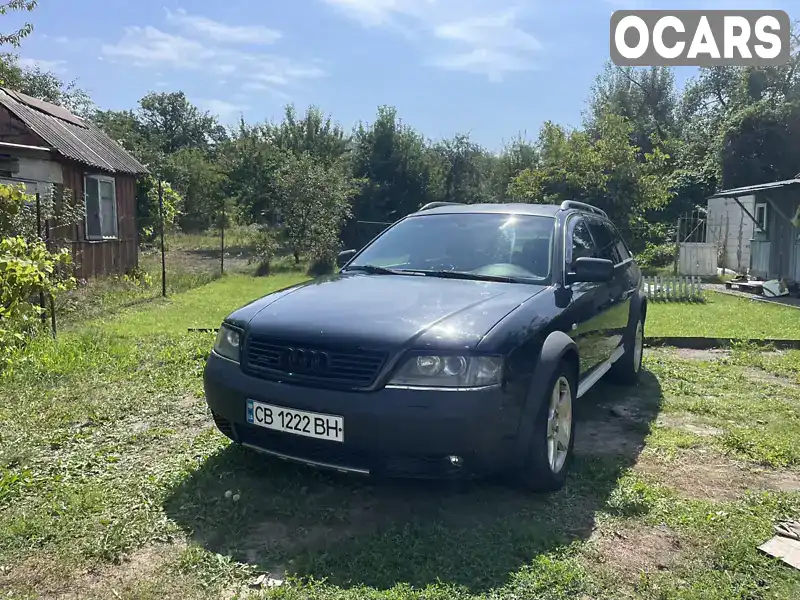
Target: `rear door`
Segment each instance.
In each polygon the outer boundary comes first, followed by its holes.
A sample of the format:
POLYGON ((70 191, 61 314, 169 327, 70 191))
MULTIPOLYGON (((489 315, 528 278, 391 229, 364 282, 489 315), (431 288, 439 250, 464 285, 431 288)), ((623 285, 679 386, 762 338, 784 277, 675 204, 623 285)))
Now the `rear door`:
POLYGON ((598 250, 598 257, 610 260, 614 263, 615 267, 613 280, 607 284, 610 300, 602 319, 602 333, 606 343, 609 357, 622 343, 624 334, 628 321, 631 299, 636 290, 630 277, 629 268, 633 262, 629 254, 623 256, 620 252, 621 237, 611 223, 604 219, 592 216, 587 219, 590 229, 598 250))
MULTIPOLYGON (((570 329, 569 334, 577 345, 580 358, 580 369, 582 377, 611 356, 604 330, 603 316, 611 305, 611 300, 607 283, 587 282, 577 282, 569 285, 572 295, 568 312, 570 329)), ((566 226, 567 236, 565 242, 565 272, 573 271, 571 266, 576 259, 582 257, 597 257, 597 250, 586 220, 579 213, 569 217, 566 226)))

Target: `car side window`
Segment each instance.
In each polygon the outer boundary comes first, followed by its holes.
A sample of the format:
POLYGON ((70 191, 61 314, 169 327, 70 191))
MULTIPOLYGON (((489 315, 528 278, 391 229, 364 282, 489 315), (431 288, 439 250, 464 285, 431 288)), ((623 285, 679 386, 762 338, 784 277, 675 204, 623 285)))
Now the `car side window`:
POLYGON ((633 258, 625 243, 620 233, 616 228, 612 228, 617 252, 623 262, 627 260, 633 258))
POLYGON ((567 266, 570 268, 574 261, 582 257, 595 257, 595 248, 594 241, 585 220, 581 217, 577 217, 570 220, 569 224, 571 244, 568 247, 567 266))
POLYGON ((596 257, 611 260, 615 265, 620 263, 621 259, 617 252, 616 240, 613 233, 609 227, 599 219, 593 218, 589 220, 589 228, 594 239, 597 245, 598 253, 596 257))

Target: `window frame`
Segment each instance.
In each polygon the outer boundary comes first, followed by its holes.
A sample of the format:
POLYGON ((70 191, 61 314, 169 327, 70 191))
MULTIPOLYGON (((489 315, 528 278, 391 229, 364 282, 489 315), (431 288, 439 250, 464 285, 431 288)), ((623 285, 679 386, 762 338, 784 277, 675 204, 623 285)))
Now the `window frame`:
POLYGON ((574 230, 578 223, 583 222, 586 227, 587 232, 592 242, 593 252, 592 257, 596 257, 598 251, 596 242, 584 215, 580 213, 574 213, 567 218, 565 225, 566 234, 564 240, 564 277, 571 272, 572 263, 574 262, 573 257, 573 250, 574 230))
POLYGON ((101 174, 88 173, 84 175, 84 187, 83 191, 84 199, 84 236, 87 241, 106 241, 119 239, 118 204, 118 199, 116 193, 116 182, 115 177, 101 174), (90 235, 89 231, 88 216, 88 188, 87 181, 94 178, 98 183, 98 209, 100 212, 100 235, 90 235), (100 182, 110 183, 113 197, 112 207, 113 217, 111 221, 113 224, 113 235, 103 235, 102 229, 103 217, 102 213, 103 209, 100 192, 100 182))
POLYGON ((768 232, 768 211, 769 211, 767 202, 756 202, 754 208, 754 216, 757 223, 756 229, 761 226, 761 231, 768 232), (759 220, 759 210, 763 208, 763 225, 759 220))

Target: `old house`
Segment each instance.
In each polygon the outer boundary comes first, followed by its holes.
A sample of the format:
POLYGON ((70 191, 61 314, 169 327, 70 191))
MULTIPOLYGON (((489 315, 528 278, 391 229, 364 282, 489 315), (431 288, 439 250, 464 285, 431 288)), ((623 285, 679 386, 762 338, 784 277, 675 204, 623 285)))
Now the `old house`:
POLYGON ((800 282, 800 178, 773 182, 739 188, 719 191, 709 199, 710 207, 713 200, 723 198, 735 203, 738 213, 748 222, 751 235, 749 242, 749 272, 751 276, 766 280, 777 279, 792 282, 800 282))
POLYGON ((23 183, 31 194, 64 194, 84 207, 85 216, 78 224, 54 228, 49 237, 71 247, 77 276, 85 278, 108 274, 127 272, 138 265, 136 209, 136 179, 147 172, 146 168, 96 126, 55 105, 0 87, 0 183, 23 183))

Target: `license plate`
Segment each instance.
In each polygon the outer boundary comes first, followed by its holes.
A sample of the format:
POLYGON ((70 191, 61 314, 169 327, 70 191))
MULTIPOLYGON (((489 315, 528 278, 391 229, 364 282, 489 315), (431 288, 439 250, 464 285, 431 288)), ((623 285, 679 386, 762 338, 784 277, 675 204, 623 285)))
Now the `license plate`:
POLYGON ((339 416, 303 411, 264 403, 248 399, 246 415, 249 424, 284 432, 313 438, 339 442, 344 442, 344 419, 339 416))

